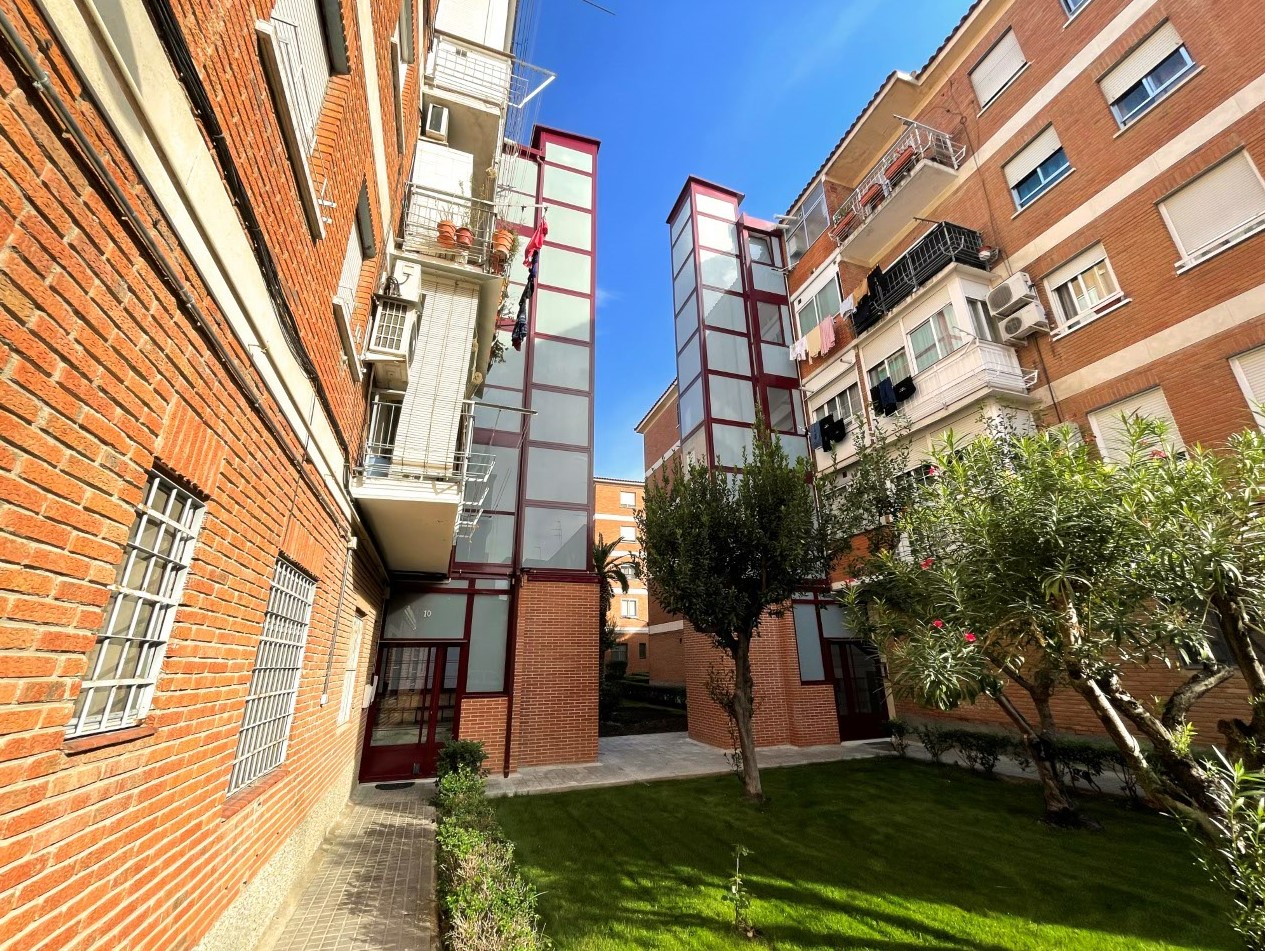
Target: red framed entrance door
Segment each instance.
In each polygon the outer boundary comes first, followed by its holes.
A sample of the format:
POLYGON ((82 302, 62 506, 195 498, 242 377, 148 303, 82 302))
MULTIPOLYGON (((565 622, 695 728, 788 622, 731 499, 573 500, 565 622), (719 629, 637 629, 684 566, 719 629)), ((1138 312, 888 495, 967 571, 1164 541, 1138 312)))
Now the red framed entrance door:
POLYGON ((830 640, 827 644, 834 686, 841 741, 874 738, 886 735, 886 723, 888 715, 880 658, 876 650, 870 645, 860 641, 830 640))
POLYGON ((438 749, 455 734, 460 704, 461 645, 422 645, 382 644, 379 648, 377 665, 378 689, 369 711, 361 770, 361 780, 372 781, 408 779, 435 775, 438 749))

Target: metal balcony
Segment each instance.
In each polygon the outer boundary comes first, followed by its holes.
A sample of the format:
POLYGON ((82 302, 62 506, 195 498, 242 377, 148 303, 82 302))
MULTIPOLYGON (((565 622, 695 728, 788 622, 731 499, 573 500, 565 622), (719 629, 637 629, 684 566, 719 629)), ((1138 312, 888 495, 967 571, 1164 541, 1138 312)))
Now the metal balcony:
POLYGON ((953 179, 965 154, 965 147, 957 145, 948 133, 905 119, 908 128, 870 171, 835 214, 831 229, 847 259, 867 264, 874 263, 883 250, 915 219, 925 212, 953 179))
POLYGON ((401 244, 404 250, 440 259, 455 265, 489 273, 498 273, 491 252, 491 238, 496 219, 494 204, 490 202, 438 190, 411 182, 407 187, 401 244), (452 235, 440 230, 440 222, 451 222, 456 230, 452 235))
POLYGON ((854 328, 858 334, 866 331, 946 268, 957 262, 983 270, 987 268, 978 254, 983 242, 979 232, 948 222, 940 222, 885 271, 877 269, 870 275, 868 292, 869 306, 858 310, 853 316, 854 328))

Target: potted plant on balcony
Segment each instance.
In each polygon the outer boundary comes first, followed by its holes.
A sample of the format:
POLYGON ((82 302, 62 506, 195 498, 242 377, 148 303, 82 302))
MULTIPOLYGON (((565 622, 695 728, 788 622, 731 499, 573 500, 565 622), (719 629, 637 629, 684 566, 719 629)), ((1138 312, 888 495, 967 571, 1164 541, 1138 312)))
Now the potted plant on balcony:
POLYGON ((907 170, 912 167, 912 161, 915 155, 914 148, 907 145, 894 156, 885 169, 884 175, 887 180, 894 183, 907 170))
POLYGON ((474 213, 474 194, 473 177, 465 183, 459 183, 459 191, 464 200, 467 185, 469 186, 471 199, 468 203, 464 203, 458 209, 457 219, 462 223, 456 228, 454 237, 457 246, 463 249, 468 249, 472 247, 474 242, 474 237, 471 225, 474 213))
POLYGON ((492 238, 492 253, 493 263, 499 266, 505 263, 513 253, 517 243, 517 234, 503 224, 494 231, 492 238))
POLYGON ((885 195, 882 184, 878 182, 874 182, 860 197, 858 203, 860 205, 870 207, 876 207, 885 195))

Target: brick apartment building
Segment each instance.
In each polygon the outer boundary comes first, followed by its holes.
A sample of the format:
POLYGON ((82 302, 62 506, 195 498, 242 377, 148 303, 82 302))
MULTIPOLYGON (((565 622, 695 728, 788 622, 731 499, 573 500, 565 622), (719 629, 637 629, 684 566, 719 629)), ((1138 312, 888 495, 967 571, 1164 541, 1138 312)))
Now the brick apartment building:
MULTIPOLYGON (((977 0, 927 64, 913 74, 893 71, 820 166, 781 221, 793 338, 802 349, 798 375, 815 446, 825 431, 828 447, 813 451, 819 480, 845 479, 856 456, 851 432, 898 411, 910 418, 915 458, 950 428, 968 439, 989 415, 1003 414, 1040 424, 1071 421, 1108 457, 1120 450, 1120 413, 1138 411, 1170 420, 1177 443, 1215 445, 1236 430, 1265 422, 1253 405, 1265 399, 1265 202, 1265 76, 1260 75, 1259 33, 1233 0, 977 0)), ((711 217, 703 218, 709 238, 693 227, 710 260, 691 271, 682 215, 671 230, 677 308, 678 378, 697 375, 696 321, 682 274, 699 275, 712 299, 765 252, 738 241, 739 267, 716 262, 735 245, 711 217)), ((821 624, 822 645, 806 630, 798 640, 799 678, 756 679, 763 697, 814 683, 822 670, 836 689, 841 724, 851 671, 833 654, 848 632, 821 624)), ((702 454, 697 400, 672 412, 675 384, 643 421, 648 478, 674 446, 702 454), (668 431, 676 415, 686 439, 668 431)), ((762 343, 745 349, 748 363, 778 334, 766 297, 767 321, 749 305, 744 321, 712 306, 705 317, 702 351, 726 329, 762 343)), ((1216 719, 1243 708, 1242 684, 1232 680, 1203 699, 1191 716, 1201 736, 1214 737, 1216 719)), ((1099 732, 1084 704, 1069 695, 1055 705, 1061 730, 1099 732)), ((1140 694, 1167 692, 1183 674, 1156 666, 1129 676, 1140 694)), ((983 703, 956 716, 991 723, 1001 717, 983 703)), ((733 201, 737 194, 692 180, 687 190, 733 201)), ((758 399, 771 381, 747 370, 758 399)))
POLYGON ((520 60, 525 5, 476 0, 276 0, 276 4, 167 0, 91 6, 66 0, 0 1, 0 391, 0 949, 249 949, 363 777, 425 775, 446 735, 483 738, 498 768, 596 757, 596 693, 585 695, 597 645, 574 618, 597 611, 597 585, 589 564, 595 141, 534 126, 525 103, 550 77, 520 60), (527 305, 527 342, 496 363, 493 339, 529 279, 519 253, 508 269, 495 247, 498 225, 528 241, 548 203, 551 229, 527 305))
POLYGON ((594 540, 619 541, 613 557, 621 562, 621 568, 628 580, 629 590, 625 593, 617 587, 607 620, 618 630, 618 643, 607 655, 606 660, 627 663, 627 673, 649 675, 651 668, 648 628, 648 598, 646 589, 635 573, 632 559, 639 555, 641 550, 636 530, 636 513, 642 506, 644 482, 598 477, 594 479, 595 495, 594 540))

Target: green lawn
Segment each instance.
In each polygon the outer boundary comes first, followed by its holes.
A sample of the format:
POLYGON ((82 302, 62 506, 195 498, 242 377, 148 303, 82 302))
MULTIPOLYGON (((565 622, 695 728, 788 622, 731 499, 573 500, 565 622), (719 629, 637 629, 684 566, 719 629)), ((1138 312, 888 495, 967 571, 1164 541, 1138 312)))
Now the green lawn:
POLYGON ((731 909, 720 899, 735 842, 753 851, 744 863, 753 897, 752 917, 766 946, 781 949, 942 949, 956 951, 1014 951, 1018 949, 1234 949, 1239 946, 1220 918, 1220 896, 1202 881, 1183 835, 1172 821, 1096 800, 1087 809, 1105 827, 1101 833, 1054 831, 1036 822, 1041 798, 1035 786, 980 778, 956 768, 880 759, 764 771, 767 806, 757 810, 741 803, 736 780, 728 776, 499 800, 496 804, 505 829, 518 846, 519 863, 539 890, 547 930, 560 949, 733 948, 747 944, 730 933, 731 909))

